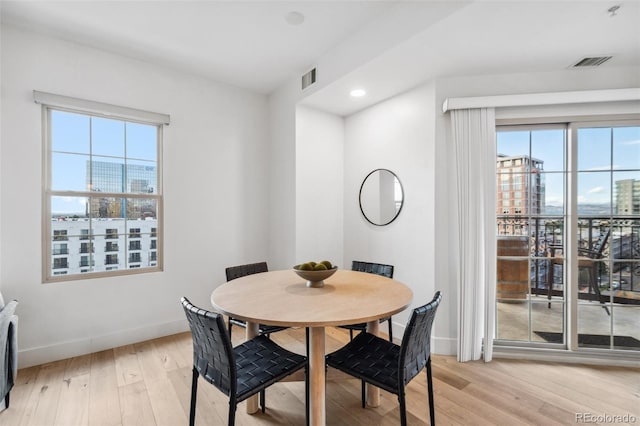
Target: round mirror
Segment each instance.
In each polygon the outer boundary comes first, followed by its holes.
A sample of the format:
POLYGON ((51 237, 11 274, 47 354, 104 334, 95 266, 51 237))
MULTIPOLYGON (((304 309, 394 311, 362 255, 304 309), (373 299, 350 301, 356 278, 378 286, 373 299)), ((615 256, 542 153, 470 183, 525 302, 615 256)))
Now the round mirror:
POLYGON ((376 169, 366 176, 360 188, 359 201, 361 211, 366 220, 372 224, 378 226, 388 225, 396 219, 402 208, 404 195, 402 185, 399 179, 392 171, 385 169, 376 169))

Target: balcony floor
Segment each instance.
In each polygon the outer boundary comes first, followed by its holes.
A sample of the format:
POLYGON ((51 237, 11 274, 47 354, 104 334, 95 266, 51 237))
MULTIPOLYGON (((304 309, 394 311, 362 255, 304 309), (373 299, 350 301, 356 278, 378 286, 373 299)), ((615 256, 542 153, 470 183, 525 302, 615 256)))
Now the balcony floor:
MULTIPOLYGON (((559 299, 554 299, 550 306, 546 297, 542 296, 532 296, 528 299, 517 302, 513 301, 497 303, 497 338, 503 340, 527 341, 543 343, 547 341, 536 332, 562 333, 564 328, 563 311, 563 306, 559 299), (531 335, 529 335, 529 325, 531 321, 531 335), (529 301, 531 306, 531 311, 529 312, 529 301)), ((607 336, 611 334, 612 326, 614 336, 627 336, 635 339, 640 342, 640 305, 607 305, 610 316, 602 305, 595 301, 580 300, 578 310, 578 322, 579 334, 603 335, 607 336)), ((617 343, 615 349, 640 350, 640 347, 617 346, 617 343)))

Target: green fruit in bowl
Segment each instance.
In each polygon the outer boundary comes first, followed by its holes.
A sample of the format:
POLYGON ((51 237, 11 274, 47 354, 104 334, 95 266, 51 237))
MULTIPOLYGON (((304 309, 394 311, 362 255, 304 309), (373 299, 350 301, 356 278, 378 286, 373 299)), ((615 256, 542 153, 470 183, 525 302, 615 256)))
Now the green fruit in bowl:
POLYGON ((327 268, 325 269, 331 269, 333 266, 330 261, 326 260, 324 260, 319 263, 322 264, 327 268))
POLYGON ((310 271, 315 269, 314 268, 310 263, 304 263, 295 267, 296 268, 294 269, 310 271))
POLYGON ((315 265, 313 269, 315 271, 317 271, 326 270, 330 268, 327 268, 323 263, 319 263, 315 265))
POLYGON ((318 264, 317 263, 313 261, 308 261, 310 262, 306 262, 313 268, 316 268, 314 267, 318 264))

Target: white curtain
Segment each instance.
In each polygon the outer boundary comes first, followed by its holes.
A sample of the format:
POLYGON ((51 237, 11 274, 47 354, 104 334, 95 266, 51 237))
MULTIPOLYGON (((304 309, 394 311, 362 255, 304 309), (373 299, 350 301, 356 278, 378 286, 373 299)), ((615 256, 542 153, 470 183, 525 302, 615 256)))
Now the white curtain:
POLYGON ((491 360, 495 318, 494 308, 496 275, 496 183, 495 112, 493 108, 452 110, 451 115, 456 183, 456 211, 458 234, 456 244, 458 264, 457 287, 459 299, 458 308, 458 346, 457 351, 458 361, 463 362, 482 358, 487 362, 491 360))

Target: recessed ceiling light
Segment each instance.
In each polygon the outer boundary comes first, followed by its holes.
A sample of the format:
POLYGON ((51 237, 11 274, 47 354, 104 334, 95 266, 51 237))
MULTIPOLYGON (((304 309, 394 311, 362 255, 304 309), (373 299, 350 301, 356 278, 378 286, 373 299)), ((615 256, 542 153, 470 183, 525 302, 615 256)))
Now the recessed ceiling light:
POLYGON ((362 97, 366 95, 366 91, 363 89, 354 89, 350 91, 350 96, 353 97, 362 97))
POLYGON ((284 18, 287 23, 291 25, 299 25, 303 23, 305 19, 305 17, 302 13, 295 11, 291 11, 286 14, 284 18))

